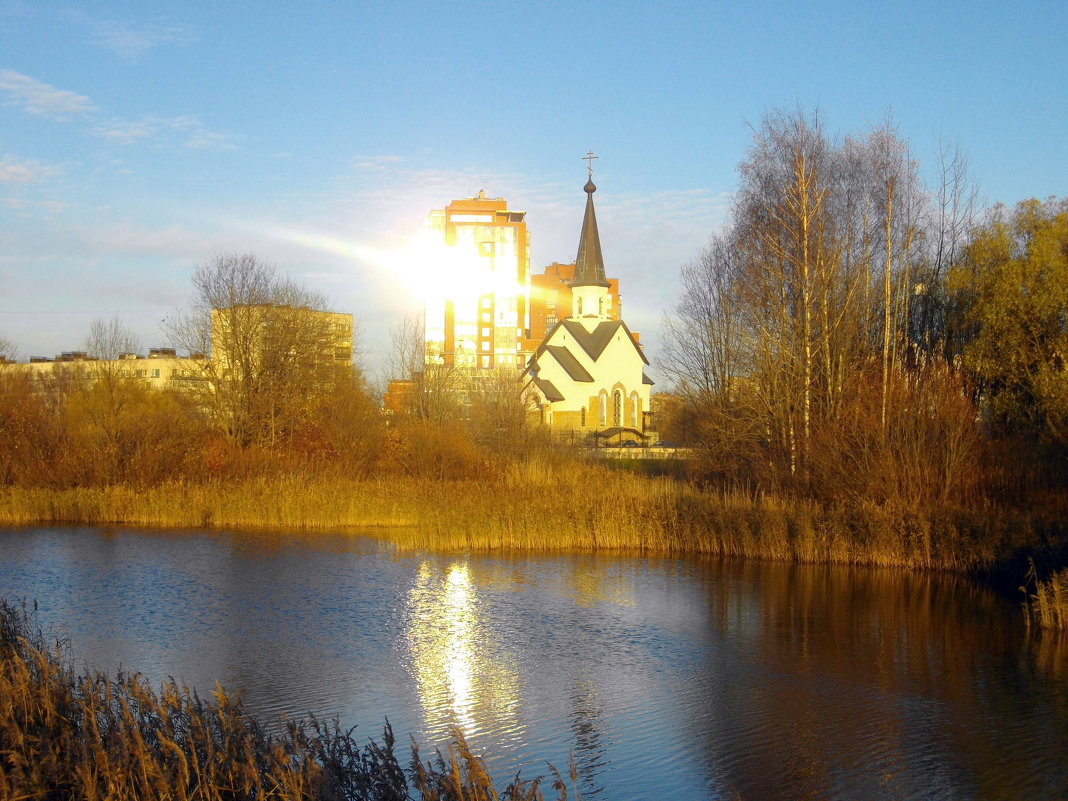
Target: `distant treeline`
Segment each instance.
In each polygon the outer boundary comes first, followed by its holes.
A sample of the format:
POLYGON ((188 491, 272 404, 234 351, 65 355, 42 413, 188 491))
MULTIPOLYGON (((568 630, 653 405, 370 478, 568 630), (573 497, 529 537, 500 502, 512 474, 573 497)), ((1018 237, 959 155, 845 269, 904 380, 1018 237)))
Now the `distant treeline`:
POLYGON ((701 448, 703 477, 711 483, 839 503, 849 501, 912 509, 942 506, 1037 508, 1065 516, 1068 463, 1068 200, 1025 200, 1012 210, 999 206, 982 215, 961 154, 944 150, 934 186, 924 186, 908 146, 890 124, 836 141, 827 136, 817 115, 801 111, 767 115, 739 172, 740 182, 728 224, 683 271, 683 291, 667 327, 668 343, 663 363, 679 390, 661 423, 664 435, 701 448))
MULTIPOLYGON (((409 395, 410 405, 388 416, 350 357, 351 340, 338 360, 332 316, 315 312, 327 306, 324 298, 294 285, 252 254, 220 256, 196 270, 192 308, 167 324, 169 337, 189 352, 210 355, 183 361, 180 377, 160 391, 138 377, 121 355, 137 351, 136 339, 119 320, 94 321, 86 338, 87 360, 53 364, 51 370, 36 371, 0 358, 0 486, 63 488, 125 486, 148 488, 169 480, 226 481, 297 473, 354 477, 396 474, 462 479, 487 476, 509 458, 536 446, 542 440, 526 423, 516 374, 493 376, 474 387, 457 387, 454 375, 442 375, 409 395)), ((410 374, 421 360, 404 366, 410 374)), ((7 355, 0 339, 0 357, 7 355)))

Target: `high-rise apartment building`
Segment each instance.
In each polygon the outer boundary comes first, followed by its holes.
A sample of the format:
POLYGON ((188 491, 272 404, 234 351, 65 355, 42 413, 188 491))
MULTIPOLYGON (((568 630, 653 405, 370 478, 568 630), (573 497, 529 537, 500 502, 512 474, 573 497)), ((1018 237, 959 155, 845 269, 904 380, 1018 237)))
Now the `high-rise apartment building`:
POLYGON ((487 198, 481 190, 476 197, 451 201, 444 209, 431 211, 428 227, 440 237, 445 247, 439 269, 448 272, 441 291, 427 296, 424 321, 427 362, 478 369, 523 367, 522 352, 529 323, 527 301, 529 274, 529 241, 524 212, 509 210, 505 198, 487 198))

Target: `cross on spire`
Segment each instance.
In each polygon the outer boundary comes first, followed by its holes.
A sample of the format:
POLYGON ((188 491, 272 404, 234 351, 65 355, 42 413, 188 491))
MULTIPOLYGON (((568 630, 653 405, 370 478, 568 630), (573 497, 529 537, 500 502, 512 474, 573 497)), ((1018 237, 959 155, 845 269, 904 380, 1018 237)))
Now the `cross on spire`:
POLYGON ((588 177, 592 178, 592 160, 600 157, 594 154, 592 150, 589 150, 586 156, 582 157, 582 160, 588 160, 588 177))

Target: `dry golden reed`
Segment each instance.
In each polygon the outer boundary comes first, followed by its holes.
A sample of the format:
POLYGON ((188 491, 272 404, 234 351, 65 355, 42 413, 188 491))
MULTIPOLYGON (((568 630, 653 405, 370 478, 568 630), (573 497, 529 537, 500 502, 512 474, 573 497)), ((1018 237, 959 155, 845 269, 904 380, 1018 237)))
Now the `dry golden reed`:
MULTIPOLYGON (((1068 568, 1053 572, 1047 580, 1039 579, 1033 561, 1027 576, 1027 582, 1033 584, 1034 592, 1027 596, 1026 605, 1030 620, 1043 629, 1068 631, 1068 568)), ((1027 594, 1027 584, 1024 589, 1027 594)))
POLYGON ((124 486, 47 489, 9 487, 0 490, 0 525, 66 523, 163 527, 337 529, 379 527, 391 529, 386 536, 403 546, 440 549, 592 550, 614 550, 714 554, 750 558, 944 569, 968 569, 988 564, 994 559, 995 538, 981 534, 984 523, 956 513, 921 514, 872 504, 829 508, 813 500, 706 490, 673 478, 647 476, 580 461, 529 460, 512 462, 485 479, 446 480, 424 477, 350 478, 315 473, 214 483, 172 482, 147 490, 124 486))
MULTIPOLYGON (((400 766, 391 729, 386 725, 382 743, 359 744, 351 732, 314 720, 288 723, 282 736, 269 735, 245 710, 241 702, 217 687, 210 702, 170 680, 156 692, 138 674, 120 674, 115 680, 100 672, 75 673, 63 646, 47 647, 43 634, 25 609, 0 601, 0 799, 84 799, 88 801, 139 801, 146 799, 174 799, 178 801, 297 801, 409 801, 473 801, 477 799, 515 801, 542 799, 541 779, 515 780, 498 793, 481 760, 473 754, 459 731, 455 731, 447 752, 424 762, 413 744, 410 768, 400 766)), ((558 799, 568 799, 567 788, 550 764, 558 799)), ((571 769, 573 788, 578 774, 571 769)))

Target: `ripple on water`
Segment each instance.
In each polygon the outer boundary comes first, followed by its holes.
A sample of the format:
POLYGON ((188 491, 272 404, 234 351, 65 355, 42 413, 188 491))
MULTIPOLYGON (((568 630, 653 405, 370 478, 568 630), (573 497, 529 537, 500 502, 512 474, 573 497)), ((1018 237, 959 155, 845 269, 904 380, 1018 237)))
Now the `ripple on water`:
POLYGON ((121 664, 145 672, 154 683, 171 674, 209 694, 216 681, 243 694, 251 711, 268 721, 313 713, 377 739, 388 716, 403 748, 412 732, 428 754, 458 725, 498 779, 545 774, 548 760, 565 774, 570 749, 580 769, 582 796, 617 799, 702 798, 863 798, 1056 797, 1068 784, 1068 689, 1052 649, 1042 664, 997 599, 944 577, 679 559, 630 559, 591 555, 501 556, 394 552, 372 540, 348 536, 42 529, 0 535, 0 594, 39 599, 46 621, 67 625, 78 661, 109 669, 121 664))

